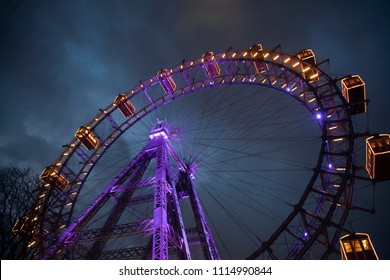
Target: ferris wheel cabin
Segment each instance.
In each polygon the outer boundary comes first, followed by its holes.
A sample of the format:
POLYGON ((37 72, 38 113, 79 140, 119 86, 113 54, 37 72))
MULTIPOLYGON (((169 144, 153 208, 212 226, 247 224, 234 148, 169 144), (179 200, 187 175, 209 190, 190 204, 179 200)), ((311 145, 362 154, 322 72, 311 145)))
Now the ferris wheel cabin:
POLYGON ((353 75, 353 76, 342 79, 341 83, 342 87, 342 93, 345 99, 349 103, 351 115, 355 115, 361 113, 367 112, 366 103, 366 97, 365 84, 359 75, 353 75))
MULTIPOLYGON (((251 46, 249 50, 252 58, 264 58, 263 49, 262 45, 260 44, 255 44, 251 46)), ((268 71, 268 66, 264 61, 258 60, 254 60, 254 64, 255 68, 257 74, 264 73, 267 69, 268 71)))
POLYGON ((313 65, 316 65, 316 61, 314 53, 311 49, 306 49, 304 50, 303 50, 297 54, 297 57, 302 60, 307 62, 313 65))
POLYGON ((53 185, 63 190, 65 189, 69 182, 55 169, 55 166, 47 166, 43 171, 40 176, 40 180, 44 182, 44 186, 47 187, 53 185))
POLYGON ((342 237, 340 239, 341 256, 343 260, 377 260, 379 259, 368 234, 362 233, 352 233, 354 234, 349 234, 342 237))
POLYGON ((390 134, 383 134, 378 136, 372 136, 366 139, 366 169, 371 179, 378 181, 389 180, 390 178, 390 134))
POLYGON ((77 131, 75 135, 75 136, 83 145, 87 150, 95 149, 98 146, 99 142, 98 138, 93 134, 90 128, 85 126, 81 126, 77 131))
POLYGON ((133 116, 135 113, 135 108, 130 101, 131 100, 128 100, 124 94, 120 94, 115 98, 114 102, 114 106, 117 106, 118 108, 125 117, 133 116))
POLYGON ((220 75, 220 68, 218 64, 215 60, 215 56, 213 52, 209 51, 211 52, 206 52, 202 57, 202 61, 203 61, 206 73, 209 78, 212 79, 220 75))
MULTIPOLYGON (((302 76, 306 79, 309 79, 311 83, 312 82, 319 79, 319 75, 317 70, 315 67, 311 67, 307 65, 302 64, 301 67, 302 76)), ((306 49, 299 52, 296 56, 296 57, 309 64, 313 66, 317 65, 314 52, 310 49, 306 49)))
MULTIPOLYGON (((263 48, 261 44, 255 44, 251 46, 249 50, 253 52, 262 52, 263 50, 263 48)), ((254 54, 251 55, 254 56, 254 54)))
POLYGON ((165 69, 161 69, 157 74, 160 84, 164 90, 166 94, 171 94, 175 91, 176 87, 176 85, 171 75, 170 74, 169 70, 165 69))

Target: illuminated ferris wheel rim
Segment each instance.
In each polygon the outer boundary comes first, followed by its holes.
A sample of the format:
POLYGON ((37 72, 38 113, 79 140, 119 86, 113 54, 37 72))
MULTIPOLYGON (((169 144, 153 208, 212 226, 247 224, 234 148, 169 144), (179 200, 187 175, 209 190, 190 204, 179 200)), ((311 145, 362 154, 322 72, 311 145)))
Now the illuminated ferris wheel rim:
MULTIPOLYGON (((276 238, 287 224, 295 217, 313 188, 314 183, 320 175, 328 178, 324 183, 329 184, 329 177, 342 178, 337 186, 333 201, 337 202, 345 188, 352 188, 348 178, 354 172, 352 163, 353 143, 353 128, 348 105, 335 81, 315 64, 310 63, 299 57, 275 51, 251 50, 221 52, 217 54, 207 53, 202 57, 191 61, 187 61, 175 67, 160 72, 156 75, 142 82, 132 89, 118 96, 128 103, 134 110, 129 116, 123 118, 121 123, 111 116, 120 108, 114 102, 103 109, 88 123, 82 128, 86 136, 93 136, 98 143, 89 149, 93 151, 90 155, 86 154, 81 142, 76 133, 75 137, 65 148, 63 152, 52 167, 51 172, 66 181, 66 185, 63 191, 67 193, 69 198, 66 202, 72 211, 66 212, 62 209, 61 213, 66 216, 69 224, 74 206, 85 182, 94 167, 113 143, 124 133, 145 116, 179 97, 208 88, 219 86, 235 84, 249 84, 270 87, 284 92, 302 103, 318 121, 322 132, 322 143, 317 164, 312 177, 299 202, 286 220, 270 239, 276 238), (96 131, 103 122, 108 120, 112 125, 112 132, 104 139, 100 138, 96 131), (68 162, 72 156, 84 157, 84 162, 79 170, 69 170, 68 162), (158 88, 161 94, 155 98, 148 91, 153 88, 158 88), (191 80, 191 71, 198 72, 195 78, 191 80), (174 87, 167 85, 168 80, 176 82, 174 87), (140 96, 145 102, 137 101, 140 96), (177 80, 183 80, 180 85, 177 80), (137 112, 136 107, 142 108, 137 112)), ((314 241, 317 237, 308 230, 304 232, 314 241)), ((335 202, 330 208, 329 213, 337 206, 335 202)), ((347 213, 350 205, 346 202, 345 208, 347 213)), ((46 187, 51 185, 46 182, 46 187)), ((344 224, 341 220, 339 225, 344 224)))
MULTIPOLYGON (((345 111, 347 118, 348 106, 343 98, 339 89, 336 85, 336 81, 329 76, 321 69, 307 63, 294 56, 273 51, 268 51, 266 57, 273 58, 268 60, 259 58, 248 57, 248 51, 244 51, 226 52, 215 54, 216 62, 224 62, 231 61, 238 62, 263 61, 268 64, 271 64, 296 74, 299 79, 308 86, 297 95, 291 94, 298 89, 299 85, 294 84, 289 87, 287 84, 276 84, 277 81, 270 81, 265 77, 260 81, 256 74, 231 74, 201 81, 177 89, 171 93, 156 99, 153 101, 147 93, 148 88, 158 85, 160 83, 158 74, 140 83, 134 88, 122 94, 130 101, 138 95, 145 93, 151 102, 147 105, 126 119, 123 123, 116 126, 114 132, 101 143, 96 150, 96 155, 103 155, 98 153, 99 149, 105 150, 110 145, 122 134, 134 124, 151 112, 169 103, 175 99, 200 90, 213 87, 234 84, 246 84, 257 85, 274 88, 288 94, 302 103, 310 112, 316 118, 320 120, 326 116, 323 110, 320 98, 318 97, 317 88, 312 86, 310 80, 302 77, 300 70, 294 70, 294 68, 298 69, 301 65, 307 67, 315 68, 318 73, 318 77, 323 78, 327 81, 319 87, 333 88, 331 99, 336 97, 340 99, 340 103, 338 107, 345 111), (313 94, 312 98, 306 100, 301 98, 307 89, 313 94), (289 69, 285 62, 287 59, 293 67, 289 69), (285 63, 279 63, 281 59, 285 63)), ((112 103, 102 110, 89 122, 85 126, 91 131, 98 127, 101 122, 107 118, 119 108, 112 103)), ((64 162, 74 154, 75 150, 80 146, 80 142, 76 137, 67 145, 65 145, 65 149, 56 162, 58 171, 61 171, 64 162)), ((205 66, 202 58, 199 59, 188 61, 168 70, 171 76, 181 73, 193 68, 205 66)), ((322 129, 323 134, 323 138, 331 137, 326 129, 322 129)), ((345 137, 348 138, 348 131, 345 137)))

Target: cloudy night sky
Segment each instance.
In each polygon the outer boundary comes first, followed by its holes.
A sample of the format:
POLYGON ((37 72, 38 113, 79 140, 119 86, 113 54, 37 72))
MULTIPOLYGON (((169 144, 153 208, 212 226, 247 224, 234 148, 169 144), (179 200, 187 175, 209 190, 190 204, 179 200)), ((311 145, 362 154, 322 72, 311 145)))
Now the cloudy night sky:
MULTIPOLYGON (((173 0, 161 1, 86 1, 2 0, 0 6, 0 30, 1 34, 0 55, 0 166, 12 163, 32 167, 38 172, 55 161, 62 151, 62 146, 70 141, 78 128, 92 119, 97 112, 112 102, 117 94, 135 87, 139 82, 153 76, 162 68, 171 68, 181 63, 183 59, 196 59, 207 51, 222 52, 231 47, 236 50, 246 49, 256 43, 261 43, 264 49, 271 49, 281 44, 283 52, 294 54, 307 47, 313 50, 318 61, 330 59, 330 72, 333 77, 341 77, 351 74, 359 74, 365 82, 368 100, 368 127, 372 133, 390 133, 390 95, 388 91, 390 23, 386 1, 320 1, 208 0, 186 1, 173 0)), ((380 257, 390 259, 390 246, 387 238, 390 234, 390 225, 387 214, 390 210, 390 182, 384 182, 376 185, 375 214, 355 222, 354 227, 358 231, 369 232, 380 257)))

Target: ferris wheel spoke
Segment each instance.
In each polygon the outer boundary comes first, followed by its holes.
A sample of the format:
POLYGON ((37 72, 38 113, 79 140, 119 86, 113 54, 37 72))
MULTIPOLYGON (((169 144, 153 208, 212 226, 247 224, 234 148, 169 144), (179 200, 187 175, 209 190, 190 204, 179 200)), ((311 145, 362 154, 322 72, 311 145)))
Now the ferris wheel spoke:
POLYGON ((190 258, 189 244, 195 245, 197 254, 212 258, 219 258, 212 236, 216 235, 227 256, 234 259, 238 249, 224 239, 227 233, 221 232, 221 215, 231 220, 235 232, 249 241, 245 250, 253 252, 250 258, 321 258, 329 254, 352 206, 353 176, 356 172, 354 161, 355 138, 354 127, 364 129, 352 116, 359 108, 347 103, 336 83, 317 63, 312 50, 305 50, 293 56, 283 53, 278 49, 264 51, 260 44, 243 51, 229 51, 216 54, 208 52, 198 59, 187 61, 171 69, 164 69, 127 92, 120 94, 88 123, 81 127, 54 164, 41 174, 45 184, 30 217, 37 224, 36 229, 45 234, 39 242, 38 256, 42 256, 59 240, 68 242, 61 256, 112 258, 141 258, 156 257, 159 249, 165 250, 158 258, 190 258), (79 246, 73 237, 63 240, 61 236, 68 231, 72 221, 88 203, 93 203, 110 180, 131 160, 135 161, 132 183, 114 185, 115 190, 107 196, 106 204, 100 203, 91 219, 80 225, 80 233, 92 238, 79 246), (253 217, 271 222, 274 227, 272 231, 255 222, 253 217), (167 122, 172 120, 172 126, 150 130, 150 126, 167 122), (49 198, 56 201, 54 207, 47 208, 49 198), (183 177, 180 188, 176 181, 179 175, 183 177), (220 209, 220 214, 210 210, 210 206, 220 209), (211 220, 212 230, 207 226, 207 220, 211 220), (158 146, 156 138, 165 144, 158 146), (121 229, 129 225, 129 231, 121 229))

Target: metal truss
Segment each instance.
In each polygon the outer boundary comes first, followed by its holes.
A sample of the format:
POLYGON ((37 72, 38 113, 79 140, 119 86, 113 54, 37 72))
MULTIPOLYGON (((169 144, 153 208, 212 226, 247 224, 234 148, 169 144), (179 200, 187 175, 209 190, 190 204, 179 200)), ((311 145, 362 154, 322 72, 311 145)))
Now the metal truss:
MULTIPOLYGON (((191 259, 190 251, 180 207, 183 195, 178 196, 178 185, 175 185, 171 172, 171 164, 168 158, 178 159, 168 141, 169 131, 165 121, 158 121, 154 126, 150 134, 151 141, 144 148, 82 213, 44 252, 42 257, 46 259, 78 258, 89 259, 127 258, 132 259, 149 257, 156 260, 166 260, 172 258, 191 259), (153 204, 152 216, 128 223, 119 223, 121 218, 130 219, 125 209, 136 208, 142 204, 153 204), (123 243, 113 246, 114 240, 120 240, 131 236, 140 236, 145 240, 150 238, 149 244, 142 247, 131 241, 126 242, 135 246, 125 249, 123 243), (152 160, 156 161, 154 176, 148 178, 144 178, 145 171, 152 160), (99 228, 89 228, 90 223, 103 211, 99 228), (155 191, 149 194, 137 195, 136 190, 142 189, 150 187, 155 191), (111 201, 114 205, 109 208, 107 206, 111 201)), ((189 177, 181 177, 177 183, 188 192, 193 208, 195 220, 197 221, 197 234, 202 246, 205 259, 215 259, 219 258, 212 236, 195 190, 189 177)), ((177 164, 182 170, 186 168, 182 162, 178 160, 177 164)))
MULTIPOLYGON (((297 55, 284 54, 277 49, 269 50, 251 49, 247 50, 222 52, 186 62, 143 81, 134 88, 120 95, 125 103, 112 103, 102 110, 84 127, 89 127, 98 142, 96 148, 87 150, 78 138, 74 138, 70 143, 64 146, 64 150, 53 165, 57 173, 68 182, 66 188, 61 189, 54 183, 49 186, 43 187, 30 214, 35 226, 36 244, 39 244, 37 256, 53 256, 63 247, 73 233, 86 224, 93 215, 112 197, 135 204, 150 201, 151 197, 133 198, 134 188, 142 188, 150 184, 155 186, 152 257, 156 259, 164 259, 168 257, 170 248, 169 239, 179 248, 183 258, 189 258, 188 243, 196 241, 185 241, 186 234, 179 211, 174 212, 179 216, 170 217, 166 207, 173 205, 178 210, 179 200, 168 165, 168 154, 177 160, 163 135, 157 136, 150 143, 122 172, 83 214, 78 220, 72 222, 72 216, 81 191, 90 173, 113 143, 124 133, 146 115, 158 108, 188 94, 212 87, 236 84, 247 84, 270 87, 284 92, 304 105, 318 120, 322 133, 322 143, 312 176, 302 196, 286 219, 268 240, 264 241, 248 258, 256 257, 297 259, 309 257, 310 248, 321 247, 315 258, 327 258, 333 252, 351 206, 356 168, 353 163, 354 142, 356 133, 353 126, 350 108, 337 85, 338 80, 330 77, 319 63, 310 62, 297 55), (157 164, 155 177, 142 180, 139 176, 130 177, 137 170, 142 175, 142 168, 137 165, 145 163, 155 157, 157 164), (286 255, 278 255, 276 247, 280 238, 293 244, 286 255), (169 219, 174 220, 173 231, 169 224, 169 219), (48 200, 55 200, 54 206, 49 206, 48 200)), ((197 232, 201 234, 199 241, 207 258, 218 258, 218 254, 200 206, 195 190, 190 183, 186 183, 193 210, 197 218, 197 232)), ((112 223, 108 222, 99 233, 102 240, 114 233, 118 226, 115 222, 121 213, 119 205, 112 223)), ((182 183, 189 178, 182 178, 182 183)))

